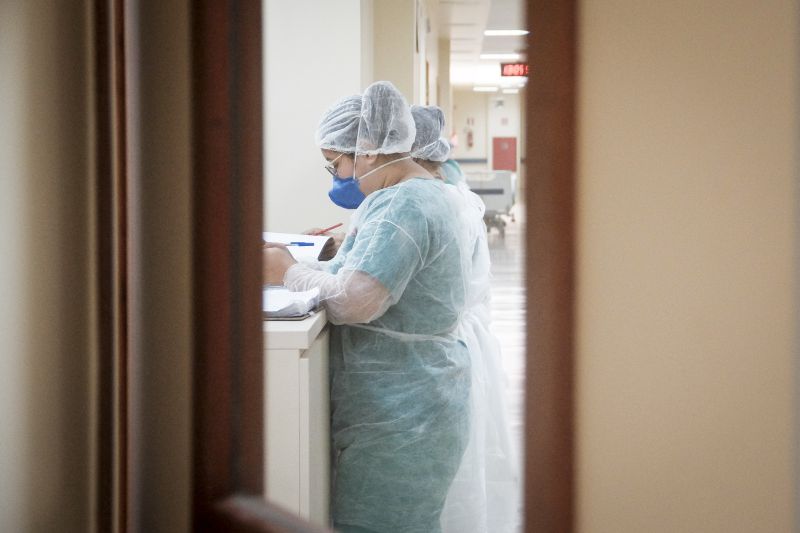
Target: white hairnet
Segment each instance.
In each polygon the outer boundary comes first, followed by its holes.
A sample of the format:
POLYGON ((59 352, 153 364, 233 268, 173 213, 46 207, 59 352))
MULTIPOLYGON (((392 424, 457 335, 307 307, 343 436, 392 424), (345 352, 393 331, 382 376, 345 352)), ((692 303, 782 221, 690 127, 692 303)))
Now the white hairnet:
POLYGON ((380 81, 370 85, 363 94, 344 98, 332 106, 323 116, 316 133, 316 142, 320 148, 346 153, 353 153, 366 155, 379 154, 408 153, 411 149, 416 131, 409 107, 404 97, 390 82, 380 81))
POLYGON ((416 137, 411 149, 411 153, 414 158, 428 161, 443 162, 447 160, 450 150, 449 142, 441 136, 445 123, 443 111, 438 106, 423 106, 413 105, 411 109, 416 129, 416 137))
POLYGON ((339 152, 354 153, 357 139, 359 118, 361 113, 362 101, 361 95, 354 95, 343 98, 326 111, 321 120, 316 133, 316 144, 322 149, 327 149, 339 152))

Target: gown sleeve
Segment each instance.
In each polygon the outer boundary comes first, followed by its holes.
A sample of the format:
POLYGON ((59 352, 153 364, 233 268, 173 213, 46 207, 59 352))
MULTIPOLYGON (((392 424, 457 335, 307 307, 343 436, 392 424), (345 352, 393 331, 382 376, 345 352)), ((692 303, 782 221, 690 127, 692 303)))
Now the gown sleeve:
POLYGON ((427 249, 425 236, 427 229, 425 219, 406 205, 397 205, 390 196, 385 202, 378 202, 372 213, 366 216, 346 254, 335 258, 336 272, 314 270, 307 265, 297 264, 290 267, 284 278, 284 285, 292 290, 306 290, 319 286, 321 300, 326 308, 330 321, 336 324, 368 323, 382 316, 390 306, 397 302, 415 273, 422 267, 427 249))

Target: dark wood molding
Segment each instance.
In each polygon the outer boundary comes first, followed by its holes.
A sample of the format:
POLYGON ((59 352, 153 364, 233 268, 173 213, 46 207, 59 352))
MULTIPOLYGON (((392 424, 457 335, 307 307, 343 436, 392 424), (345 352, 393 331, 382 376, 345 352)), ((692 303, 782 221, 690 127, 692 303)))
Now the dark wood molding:
POLYGON ((116 390, 117 486, 119 491, 117 501, 117 533, 128 532, 129 482, 129 368, 128 255, 129 236, 128 231, 129 200, 128 193, 128 150, 127 93, 128 87, 126 74, 127 70, 125 0, 112 0, 113 99, 113 116, 115 202, 116 266, 115 290, 116 294, 116 359, 114 364, 116 375, 114 382, 116 390))
POLYGON ((95 119, 95 153, 96 269, 98 370, 96 377, 98 389, 97 454, 97 493, 95 521, 98 531, 127 531, 128 443, 128 279, 127 263, 128 233, 127 132, 125 28, 124 0, 96 0, 93 5, 93 33, 95 85, 94 115, 95 119))
POLYGON ((574 390, 575 212, 575 168, 576 30, 577 10, 575 0, 529 0, 527 17, 529 31, 528 60, 531 72, 527 86, 526 209, 527 214, 526 253, 527 322, 525 530, 530 533, 565 533, 573 531, 575 526, 574 485, 574 390))
POLYGON ((264 478, 263 343, 261 313, 261 230, 263 213, 261 0, 203 0, 192 3, 193 216, 194 370, 193 413, 194 426, 192 521, 194 531, 290 532, 319 531, 310 525, 269 505, 263 498, 264 478))
POLYGON ((214 530, 235 533, 293 533, 297 532, 314 533, 324 533, 326 530, 305 524, 301 524, 296 516, 275 506, 265 505, 263 499, 259 497, 253 497, 233 496, 218 503, 215 507, 214 520, 214 530))
POLYGON ((94 104, 95 126, 95 167, 96 259, 97 327, 98 362, 96 380, 98 388, 97 467, 97 494, 95 522, 98 531, 111 531, 113 522, 113 487, 114 397, 113 376, 114 332, 113 296, 114 292, 113 249, 113 184, 111 82, 111 51, 110 6, 107 0, 95 0, 93 14, 94 36, 95 97, 94 104))

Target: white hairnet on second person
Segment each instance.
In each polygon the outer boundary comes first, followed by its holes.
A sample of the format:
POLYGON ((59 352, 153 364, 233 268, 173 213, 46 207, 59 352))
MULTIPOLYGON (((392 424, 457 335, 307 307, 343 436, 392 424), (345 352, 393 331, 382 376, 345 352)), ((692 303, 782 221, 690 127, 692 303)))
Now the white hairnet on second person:
POLYGON ((410 110, 403 95, 389 82, 382 81, 371 84, 361 95, 346 97, 335 104, 324 114, 316 133, 316 142, 319 148, 345 153, 353 153, 360 155, 406 153, 410 151, 415 138, 416 130, 410 110))
POLYGON ((411 111, 416 129, 416 137, 411 149, 411 153, 414 158, 428 161, 443 162, 447 160, 450 150, 449 142, 441 136, 445 123, 443 111, 438 106, 423 106, 413 105, 411 111))

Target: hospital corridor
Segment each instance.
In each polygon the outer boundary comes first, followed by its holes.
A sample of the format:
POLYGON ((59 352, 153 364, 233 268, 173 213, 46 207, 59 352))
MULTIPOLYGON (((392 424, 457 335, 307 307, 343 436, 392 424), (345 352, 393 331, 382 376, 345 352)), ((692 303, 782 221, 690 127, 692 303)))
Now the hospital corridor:
POLYGON ((0 0, 0 533, 800 533, 800 0, 750 2, 587 0, 0 0))
POLYGON ((525 307, 523 225, 524 217, 524 205, 518 204, 514 207, 515 221, 508 220, 504 237, 489 232, 489 249, 492 261, 492 271, 491 292, 492 328, 500 341, 504 368, 507 376, 507 387, 506 391, 513 439, 521 448, 523 441, 525 353, 525 307))

